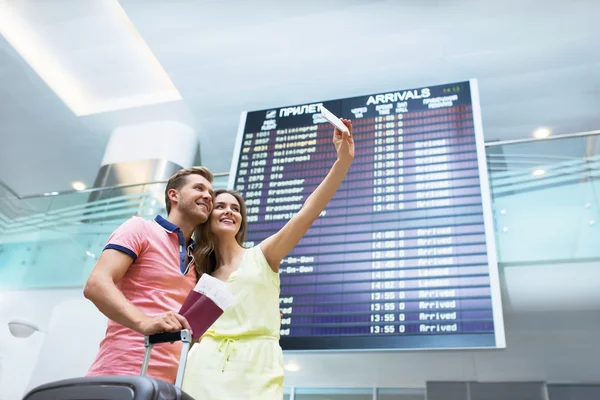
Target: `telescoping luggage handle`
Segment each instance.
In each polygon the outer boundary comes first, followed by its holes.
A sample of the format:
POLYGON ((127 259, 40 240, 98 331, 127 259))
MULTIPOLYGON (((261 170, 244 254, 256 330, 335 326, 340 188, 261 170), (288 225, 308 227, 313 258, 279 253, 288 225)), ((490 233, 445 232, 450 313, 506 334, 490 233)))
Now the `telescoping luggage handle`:
POLYGON ((179 341, 183 342, 180 359, 175 385, 181 388, 184 373, 188 354, 192 340, 192 335, 190 330, 185 329, 183 330, 163 333, 145 336, 145 346, 146 348, 145 355, 140 375, 146 375, 150 359, 150 354, 154 344, 179 341))

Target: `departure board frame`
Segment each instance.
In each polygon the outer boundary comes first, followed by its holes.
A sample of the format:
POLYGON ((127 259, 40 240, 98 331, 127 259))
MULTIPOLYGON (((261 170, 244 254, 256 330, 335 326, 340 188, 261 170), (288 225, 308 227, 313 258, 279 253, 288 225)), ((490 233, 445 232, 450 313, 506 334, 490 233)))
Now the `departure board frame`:
POLYGON ((280 343, 284 351, 346 351, 464 349, 505 348, 506 344, 490 191, 477 79, 467 81, 252 111, 241 112, 228 184, 228 188, 240 191, 247 201, 249 222, 247 246, 255 245, 282 227, 300 207, 328 172, 336 157, 331 138, 334 128, 319 114, 319 104, 323 105, 338 117, 352 120, 356 147, 355 161, 340 189, 304 238, 280 265, 282 322, 280 343), (374 218, 385 213, 398 215, 397 219, 374 218), (365 213, 367 204, 373 211, 365 213))

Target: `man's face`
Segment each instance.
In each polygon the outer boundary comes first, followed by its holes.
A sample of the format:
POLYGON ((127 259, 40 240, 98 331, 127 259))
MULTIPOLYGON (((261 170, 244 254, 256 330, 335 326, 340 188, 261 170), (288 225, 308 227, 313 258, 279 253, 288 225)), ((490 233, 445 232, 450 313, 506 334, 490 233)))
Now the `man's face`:
POLYGON ((184 217, 194 221, 198 224, 205 223, 208 219, 212 210, 212 206, 213 192, 211 183, 207 179, 200 175, 196 174, 191 174, 186 177, 186 183, 179 191, 179 200, 177 204, 177 209, 184 217))

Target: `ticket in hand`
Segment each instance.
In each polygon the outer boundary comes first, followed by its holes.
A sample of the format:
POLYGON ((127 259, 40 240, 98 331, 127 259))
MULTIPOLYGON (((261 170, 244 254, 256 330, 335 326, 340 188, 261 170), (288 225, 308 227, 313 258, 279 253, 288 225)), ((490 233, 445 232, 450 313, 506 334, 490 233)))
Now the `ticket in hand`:
POLYGON ((322 105, 320 105, 320 111, 324 118, 328 120, 331 124, 341 131, 349 132, 348 128, 346 126, 341 120, 328 110, 322 105))
POLYGON ((235 298, 227 289, 225 283, 205 273, 201 277, 196 286, 189 294, 178 313, 182 315, 188 320, 193 333, 193 341, 197 341, 224 312, 228 308, 235 302, 235 298))

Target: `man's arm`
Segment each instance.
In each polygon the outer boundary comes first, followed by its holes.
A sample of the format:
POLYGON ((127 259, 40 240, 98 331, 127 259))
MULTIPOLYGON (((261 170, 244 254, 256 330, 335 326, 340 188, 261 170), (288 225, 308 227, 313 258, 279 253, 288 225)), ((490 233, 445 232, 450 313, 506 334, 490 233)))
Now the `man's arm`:
POLYGON ((124 326, 134 330, 144 335, 149 335, 162 332, 184 329, 191 329, 186 319, 182 316, 172 311, 153 317, 149 317, 127 300, 121 291, 116 287, 116 283, 121 279, 134 260, 128 255, 115 249, 107 249, 103 251, 89 277, 84 288, 84 296, 95 304, 102 313, 110 319, 124 326))

